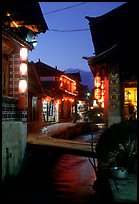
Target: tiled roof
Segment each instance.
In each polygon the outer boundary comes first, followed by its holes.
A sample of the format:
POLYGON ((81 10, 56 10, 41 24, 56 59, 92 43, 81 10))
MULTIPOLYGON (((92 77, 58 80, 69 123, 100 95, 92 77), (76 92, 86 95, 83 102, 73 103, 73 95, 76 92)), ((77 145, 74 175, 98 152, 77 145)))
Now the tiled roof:
POLYGON ((35 65, 37 72, 41 78, 41 76, 59 76, 62 74, 63 74, 63 72, 46 64, 42 63, 40 60, 36 63, 35 64, 35 65))

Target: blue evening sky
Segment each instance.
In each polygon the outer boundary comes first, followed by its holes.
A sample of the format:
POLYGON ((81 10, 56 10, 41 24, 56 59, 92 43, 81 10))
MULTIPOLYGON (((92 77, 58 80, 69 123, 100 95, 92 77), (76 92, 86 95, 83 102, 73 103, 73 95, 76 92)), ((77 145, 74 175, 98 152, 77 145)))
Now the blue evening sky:
POLYGON ((75 69, 80 69, 86 71, 90 71, 86 60, 82 59, 83 56, 94 56, 94 49, 90 31, 91 30, 79 31, 74 32, 76 30, 89 29, 89 23, 85 16, 96 17, 102 15, 123 4, 125 2, 64 2, 40 2, 41 9, 49 29, 45 34, 42 33, 38 35, 37 39, 38 43, 34 50, 29 52, 29 61, 37 62, 39 58, 43 63, 44 63, 49 65, 53 67, 57 66, 58 69, 63 71, 70 68, 75 69), (53 30, 67 31, 68 30, 73 32, 64 32, 51 31, 53 30), (66 8, 68 7, 72 7, 70 8, 55 12, 52 12, 61 9, 66 8))

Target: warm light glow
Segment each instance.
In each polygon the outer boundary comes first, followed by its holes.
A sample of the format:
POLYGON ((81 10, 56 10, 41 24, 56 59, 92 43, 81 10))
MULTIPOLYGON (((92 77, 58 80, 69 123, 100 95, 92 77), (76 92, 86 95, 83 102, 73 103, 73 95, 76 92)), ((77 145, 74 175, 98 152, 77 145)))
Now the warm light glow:
POLYGON ((102 108, 104 108, 104 102, 102 102, 101 105, 102 108))
POLYGON ((74 93, 76 90, 76 81, 71 79, 71 78, 68 77, 64 75, 61 75, 60 80, 60 88, 64 89, 65 91, 66 92, 73 95, 78 95, 74 93))
POLYGON ((56 103, 57 105, 60 104, 60 100, 57 100, 56 103))
POLYGON ((74 102, 74 99, 69 97, 64 97, 63 96, 62 101, 68 101, 69 99, 70 102, 74 102))
POLYGON ((104 89, 105 88, 104 81, 103 79, 101 82, 101 89, 104 89))
POLYGON ((14 27, 18 28, 18 24, 14 21, 13 21, 11 22, 10 23, 10 27, 14 27))
POLYGON ((101 89, 99 88, 95 88, 94 93, 94 98, 98 100, 99 99, 101 98, 101 89))
POLYGON ((63 86, 63 82, 61 82, 60 85, 61 88, 63 86))
POLYGON ((102 90, 101 93, 102 96, 104 96, 105 90, 102 90))
POLYGON ((27 64, 25 63, 21 63, 20 66, 20 75, 26 76, 27 74, 27 64))
POLYGON ((70 102, 74 102, 74 99, 69 99, 70 102))
POLYGON ((22 79, 22 80, 19 81, 19 93, 25 93, 27 90, 27 81, 22 79))
POLYGON ((93 102, 93 107, 98 107, 98 105, 95 99, 93 102))
POLYGON ((11 15, 7 10, 6 15, 7 16, 11 16, 11 15))
POLYGON ((25 61, 27 61, 28 57, 28 49, 23 47, 20 49, 20 60, 25 61))
POLYGON ((70 92, 66 90, 64 91, 69 94, 77 96, 76 95, 78 94, 71 92, 70 92))
POLYGON ((49 96, 48 95, 45 99, 45 100, 47 103, 51 101, 51 97, 49 96))
POLYGON ((97 74, 95 78, 94 79, 94 86, 98 88, 99 87, 101 86, 101 77, 97 74))

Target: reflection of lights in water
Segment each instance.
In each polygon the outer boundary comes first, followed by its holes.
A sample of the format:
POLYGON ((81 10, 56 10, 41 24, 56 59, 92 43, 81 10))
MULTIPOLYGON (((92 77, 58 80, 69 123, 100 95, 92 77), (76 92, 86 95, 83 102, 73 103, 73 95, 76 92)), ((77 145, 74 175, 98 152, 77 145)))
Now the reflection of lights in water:
MULTIPOLYGON (((87 195, 88 193, 93 196, 92 185, 93 183, 96 179, 96 175, 87 157, 77 156, 76 155, 62 154, 58 161, 53 168, 52 173, 53 180, 57 194, 57 196, 63 199, 76 200, 80 201, 81 200, 83 195, 87 195)), ((92 134, 84 136, 86 141, 88 138, 88 141, 92 139, 92 134)), ((77 141, 84 140, 82 135, 76 138, 77 141)))

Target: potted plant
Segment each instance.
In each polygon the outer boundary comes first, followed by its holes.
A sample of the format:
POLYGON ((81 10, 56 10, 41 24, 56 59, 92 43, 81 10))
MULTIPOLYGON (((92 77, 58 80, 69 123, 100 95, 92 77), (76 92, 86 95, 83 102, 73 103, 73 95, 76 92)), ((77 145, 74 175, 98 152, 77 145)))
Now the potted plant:
POLYGON ((115 124, 114 124, 108 128, 102 133, 96 146, 96 150, 97 154, 98 162, 101 167, 113 167, 111 166, 123 167, 130 173, 134 171, 137 160, 137 125, 136 121, 122 121, 122 122, 115 124))

